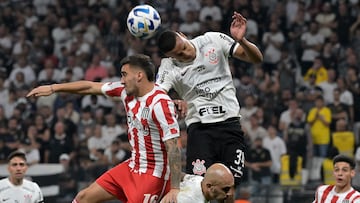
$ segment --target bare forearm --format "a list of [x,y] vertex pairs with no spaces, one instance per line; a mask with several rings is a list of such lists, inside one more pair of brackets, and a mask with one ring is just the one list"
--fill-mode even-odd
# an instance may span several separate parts
[[53,84],[52,87],[54,92],[65,92],[69,93],[86,94],[101,94],[101,83],[99,83],[88,81],[77,81],[75,82],[66,83],[58,84]]
[[256,45],[250,42],[245,38],[244,38],[239,42],[241,46],[244,50],[244,54],[245,54],[248,61],[254,63],[259,63],[263,61],[263,56],[261,52]]
[[177,145],[177,139],[172,139],[167,141],[166,140],[167,151],[170,169],[171,175],[171,188],[179,188],[182,174],[181,169],[181,154],[180,149]]

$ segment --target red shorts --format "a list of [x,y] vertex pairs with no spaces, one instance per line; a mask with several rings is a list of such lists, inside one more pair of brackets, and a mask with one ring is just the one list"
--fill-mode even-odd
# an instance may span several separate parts
[[140,174],[132,172],[128,165],[128,160],[122,163],[109,170],[97,179],[96,181],[100,186],[113,195],[125,203],[154,203],[159,202],[162,197],[170,190],[170,182],[160,178],[158,178],[148,174]]

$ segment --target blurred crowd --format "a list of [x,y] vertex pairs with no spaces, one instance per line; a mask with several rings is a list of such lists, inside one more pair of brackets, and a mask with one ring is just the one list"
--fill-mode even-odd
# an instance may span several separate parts
[[[24,97],[30,89],[39,85],[81,80],[102,81],[116,81],[120,79],[119,61],[125,56],[137,53],[144,53],[151,56],[156,66],[160,65],[162,54],[158,52],[156,39],[141,40],[130,35],[126,26],[127,13],[137,4],[146,3],[152,5],[159,11],[162,21],[161,29],[171,29],[179,31],[191,38],[208,31],[217,31],[228,33],[233,11],[239,11],[247,20],[247,31],[246,38],[258,45],[264,56],[264,63],[253,65],[236,60],[231,61],[234,83],[241,106],[241,121],[249,149],[249,160],[247,164],[249,172],[272,178],[254,181],[266,180],[275,183],[279,182],[282,164],[281,156],[286,154],[292,157],[301,157],[303,171],[315,171],[315,175],[303,175],[303,184],[312,180],[325,182],[321,162],[337,153],[343,153],[355,158],[360,162],[360,150],[356,153],[360,140],[360,2],[356,0],[160,0],[153,1],[99,0],[0,0],[0,161],[5,162],[7,154],[19,148],[27,153],[29,164],[44,163],[63,163],[66,169],[62,190],[67,194],[74,195],[78,188],[77,182],[91,182],[101,173],[130,156],[126,132],[126,115],[122,104],[97,95],[83,96],[60,93],[36,99]],[[259,148],[266,148],[270,154],[270,164],[267,171],[259,171],[255,151]],[[182,147],[186,150],[186,126],[182,126]],[[252,176],[245,176],[244,181],[253,180]],[[72,184],[64,184],[68,180],[74,180]]]

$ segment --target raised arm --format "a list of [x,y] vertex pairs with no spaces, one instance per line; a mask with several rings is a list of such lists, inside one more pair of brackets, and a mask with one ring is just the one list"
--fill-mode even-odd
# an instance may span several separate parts
[[37,97],[44,96],[48,96],[56,92],[64,92],[78,94],[102,94],[101,89],[103,83],[87,81],[77,81],[75,82],[63,83],[59,84],[45,85],[37,87],[30,91],[27,95],[27,97],[33,96]]
[[233,17],[232,15],[233,20],[231,24],[230,31],[231,35],[234,39],[236,41],[241,45],[237,46],[236,50],[235,50],[233,55],[237,58],[251,63],[261,63],[263,60],[263,56],[261,52],[256,45],[247,40],[244,36],[246,32],[246,19],[240,14],[236,12],[234,12]]

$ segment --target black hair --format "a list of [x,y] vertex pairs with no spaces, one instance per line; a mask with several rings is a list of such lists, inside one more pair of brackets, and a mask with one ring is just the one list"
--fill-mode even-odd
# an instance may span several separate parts
[[355,163],[354,159],[351,158],[351,157],[344,155],[340,154],[336,156],[335,156],[333,160],[333,163],[334,165],[339,162],[345,162],[349,164],[352,170],[355,169]]
[[128,64],[131,66],[135,66],[143,70],[147,76],[147,79],[152,82],[153,81],[155,80],[155,66],[152,62],[151,58],[148,56],[141,54],[136,54],[134,55],[128,56],[122,59],[120,63],[121,66]]
[[159,49],[162,53],[166,53],[174,49],[176,44],[176,41],[177,33],[173,31],[168,30],[163,32],[159,35],[157,42],[159,47]]
[[12,154],[11,152],[7,158],[7,161],[10,162],[10,160],[14,158],[14,157],[18,157],[22,159],[26,162],[27,160],[26,161],[26,157],[25,153],[24,153],[20,151],[13,151]]

